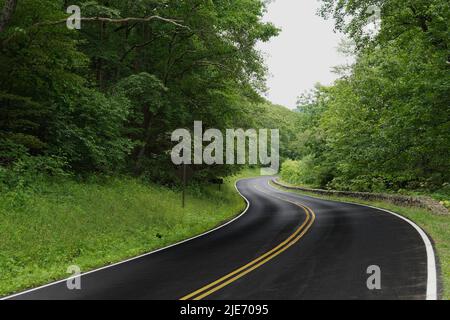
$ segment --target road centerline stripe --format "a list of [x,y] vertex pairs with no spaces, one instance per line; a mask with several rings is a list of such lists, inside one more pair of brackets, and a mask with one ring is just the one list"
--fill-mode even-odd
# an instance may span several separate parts
[[302,225],[290,236],[287,239],[271,250],[243,266],[211,283],[199,289],[194,292],[183,297],[179,300],[187,300],[191,299],[196,300],[200,300],[219,290],[242,277],[266,263],[285,251],[300,240],[312,226],[316,218],[313,210],[299,203],[295,202],[276,196],[272,195],[265,191],[260,189],[255,185],[255,189],[272,197],[287,202],[291,203],[303,209],[306,214],[306,218]]
[[201,295],[194,298],[194,300],[200,300],[207,296],[208,296],[217,291],[228,285],[263,265],[285,251],[300,240],[309,229],[312,225],[314,221],[314,218],[305,230],[297,237],[283,248],[274,253],[269,257],[243,272],[240,273],[231,279],[217,286]]

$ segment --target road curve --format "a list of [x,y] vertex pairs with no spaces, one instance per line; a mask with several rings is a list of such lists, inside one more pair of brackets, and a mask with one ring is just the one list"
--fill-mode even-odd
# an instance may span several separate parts
[[[254,300],[303,299],[425,299],[434,297],[436,284],[429,282],[431,272],[437,271],[430,269],[430,253],[423,238],[411,224],[388,212],[358,205],[322,200],[281,191],[270,186],[268,177],[240,180],[236,186],[250,204],[245,214],[228,225],[197,238],[166,249],[86,274],[81,277],[81,290],[68,290],[65,281],[58,282],[13,296],[6,299],[66,300],[81,299],[244,299]],[[367,281],[370,276],[367,272],[368,266],[380,266],[381,274],[381,290],[368,290]]]

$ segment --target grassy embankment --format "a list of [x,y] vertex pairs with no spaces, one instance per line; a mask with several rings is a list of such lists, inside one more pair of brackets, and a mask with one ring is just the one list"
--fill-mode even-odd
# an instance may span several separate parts
[[130,178],[110,178],[87,183],[70,180],[40,183],[32,189],[0,192],[0,296],[67,277],[67,268],[71,265],[79,265],[83,272],[157,249],[207,231],[239,214],[245,207],[245,202],[235,190],[234,184],[239,178],[255,176],[257,171],[246,170],[237,176],[228,179],[219,193],[218,186],[190,189],[187,193],[187,206],[182,210],[180,193],[157,185],[149,185]]
[[[367,201],[355,198],[348,197],[324,196],[313,193],[288,189],[272,184],[273,186],[286,191],[328,200],[343,201],[369,205],[393,211],[406,217],[418,224],[434,241],[437,254],[439,258],[443,283],[443,299],[450,300],[450,216],[436,215],[429,211],[424,209],[400,206],[386,202],[378,201]],[[287,185],[291,185],[289,183],[283,182]]]

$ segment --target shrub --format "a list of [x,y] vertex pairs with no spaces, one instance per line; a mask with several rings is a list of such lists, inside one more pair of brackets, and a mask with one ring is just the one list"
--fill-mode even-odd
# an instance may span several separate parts
[[321,173],[319,169],[315,163],[315,159],[312,155],[308,155],[301,160],[300,161],[288,160],[283,163],[282,166],[280,175],[283,180],[293,184],[305,185],[310,186],[319,186],[321,181]]
[[64,158],[53,156],[24,156],[9,167],[0,167],[0,185],[4,188],[10,189],[28,187],[35,184],[36,181],[48,179],[50,177],[66,177],[70,175],[67,170],[68,166],[67,162]]

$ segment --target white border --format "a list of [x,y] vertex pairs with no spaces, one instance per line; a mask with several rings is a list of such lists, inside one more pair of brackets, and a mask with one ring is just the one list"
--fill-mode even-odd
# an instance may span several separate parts
[[[426,300],[438,300],[437,285],[437,276],[436,259],[434,249],[432,244],[429,238],[425,232],[415,223],[409,219],[401,215],[391,211],[373,206],[353,202],[334,200],[324,199],[317,197],[311,196],[306,194],[303,196],[310,197],[316,199],[330,201],[339,203],[343,203],[356,205],[370,208],[386,212],[391,214],[407,222],[418,232],[422,239],[425,245],[427,256],[427,285]],[[276,190],[280,190],[274,187],[269,183],[270,187]],[[294,195],[296,194],[291,192],[289,193]]]
[[224,224],[221,225],[213,229],[201,234],[179,242],[156,250],[151,252],[147,253],[116,263],[107,266],[92,270],[75,277],[71,277],[44,285],[31,289],[15,294],[2,298],[0,300],[7,300],[23,295],[67,281],[76,278],[81,277],[96,272],[106,269],[114,267],[128,262],[142,258],[156,253],[182,244],[204,236],[211,233],[216,231],[234,222],[246,214],[250,206],[249,200],[241,193],[237,187],[237,182],[248,180],[253,178],[246,178],[235,181],[235,188],[239,194],[245,201],[247,205],[243,212],[238,216]]

